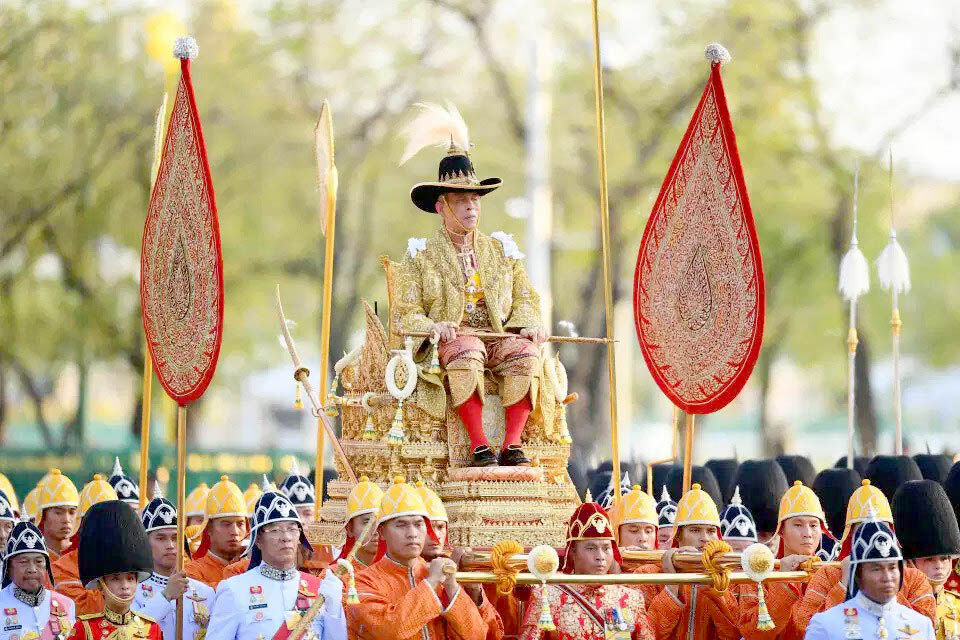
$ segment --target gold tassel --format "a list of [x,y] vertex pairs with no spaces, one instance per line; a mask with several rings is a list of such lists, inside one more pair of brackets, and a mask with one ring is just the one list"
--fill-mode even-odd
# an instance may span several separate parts
[[336,402],[336,393],[339,382],[339,373],[336,373],[332,381],[330,389],[327,395],[326,401],[325,412],[328,417],[337,417],[339,413]]
[[758,582],[757,584],[758,590],[758,619],[756,627],[758,630],[767,631],[774,629],[775,625],[768,611],[765,600],[764,591],[762,583]]
[[301,395],[301,387],[299,383],[296,386],[295,401],[293,407],[298,410],[303,409],[303,405]]
[[356,588],[354,572],[350,571],[348,579],[348,588],[346,600],[347,604],[359,604],[359,600],[357,588]]
[[372,417],[373,413],[368,411],[366,415],[365,425],[362,434],[362,440],[369,441],[377,440],[377,435],[374,422]]
[[572,444],[572,438],[568,426],[566,412],[566,406],[561,405],[560,412],[561,410],[560,419],[561,417],[560,428],[560,442],[563,444]]
[[541,601],[542,603],[540,616],[538,622],[538,629],[545,631],[555,631],[556,627],[552,617],[549,601],[549,591],[545,582],[541,585]]
[[424,369],[424,373],[435,375],[440,375],[442,371],[440,365],[437,343],[431,340],[431,353],[429,365]]
[[402,444],[405,440],[405,435],[403,417],[403,401],[401,398],[398,402],[398,407],[392,422],[391,428],[388,433],[388,442],[391,444]]

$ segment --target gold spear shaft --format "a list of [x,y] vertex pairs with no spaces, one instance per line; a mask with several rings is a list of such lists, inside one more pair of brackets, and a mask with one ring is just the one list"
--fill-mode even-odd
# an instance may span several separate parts
[[614,505],[618,504],[621,494],[621,481],[619,447],[619,434],[617,416],[617,395],[614,320],[610,268],[608,188],[606,154],[604,104],[600,50],[599,18],[598,0],[593,0],[592,4],[595,101],[598,155],[597,159],[600,187],[600,208],[604,297],[607,345],[610,425],[611,429],[611,443],[612,473],[614,480]]
[[[598,344],[607,344],[613,342],[610,338],[594,337],[566,336],[546,336],[546,342],[569,343]],[[462,331],[458,330],[456,335],[465,336],[471,336],[476,337],[482,340],[490,340],[514,337],[518,334],[506,332],[480,332]],[[434,335],[429,332],[399,332],[401,337],[429,338]]]
[[[713,585],[713,580],[708,574],[696,573],[607,574],[601,575],[571,574],[556,573],[545,580],[546,584],[610,584],[633,585],[656,584],[660,585],[675,584],[679,585],[690,584]],[[492,572],[457,572],[454,577],[459,583],[495,583],[499,578]],[[797,582],[809,580],[810,574],[804,571],[772,572],[763,582],[775,582],[788,581]],[[522,572],[517,574],[515,583],[523,585],[536,585],[543,584],[544,580],[531,573]],[[731,584],[754,582],[753,578],[743,572],[731,572],[729,576]]]

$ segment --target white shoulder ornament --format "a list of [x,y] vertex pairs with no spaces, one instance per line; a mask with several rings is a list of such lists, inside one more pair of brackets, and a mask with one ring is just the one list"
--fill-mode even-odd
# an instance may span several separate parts
[[427,239],[425,238],[409,238],[407,248],[408,255],[412,258],[416,258],[418,254],[426,249]]
[[518,246],[514,239],[512,234],[508,234],[502,231],[496,231],[491,233],[491,237],[499,241],[502,245],[504,253],[507,257],[521,260],[525,258],[525,255],[520,251]]

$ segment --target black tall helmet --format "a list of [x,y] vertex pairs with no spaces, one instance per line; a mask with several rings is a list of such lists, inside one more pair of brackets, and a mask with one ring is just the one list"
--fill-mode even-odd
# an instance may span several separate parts
[[915,454],[913,458],[921,472],[924,479],[933,480],[940,483],[944,482],[951,468],[953,461],[950,456],[943,454]]
[[792,486],[798,479],[807,487],[812,486],[816,473],[815,467],[807,457],[800,455],[781,455],[776,458],[784,472],[789,486]]
[[[704,466],[694,465],[691,469],[691,486],[694,484],[700,484],[701,489],[710,496],[719,509],[724,503],[719,485],[712,471]],[[683,468],[679,466],[675,466],[669,473],[666,484],[669,494],[678,498],[682,498],[683,494]]]
[[79,535],[78,550],[78,566],[81,583],[88,589],[93,589],[100,578],[119,573],[136,572],[141,583],[153,573],[153,557],[146,533],[139,517],[134,510],[119,500],[112,500],[93,505],[86,513]]
[[710,459],[704,465],[712,471],[719,485],[723,498],[723,504],[729,504],[732,498],[735,488],[734,479],[739,466],[739,462],[733,458],[721,458],[717,459]]
[[870,480],[871,484],[876,486],[890,501],[898,488],[907,481],[924,479],[915,461],[908,456],[877,455],[870,462],[863,477]]
[[924,557],[942,555],[960,555],[960,529],[950,501],[942,486],[934,480],[916,480],[906,482],[898,488],[891,502],[891,506],[898,539],[905,559],[910,560]]
[[845,530],[846,512],[851,495],[861,486],[861,477],[855,470],[844,468],[829,468],[821,471],[814,480],[812,488],[820,500],[827,518],[827,525],[833,535],[839,539]]
[[[853,467],[863,478],[871,458],[867,456],[855,456]],[[834,466],[837,468],[847,468],[847,456],[843,456],[838,459]]]
[[739,486],[743,503],[752,513],[759,532],[771,533],[777,530],[780,500],[788,488],[786,476],[777,461],[773,459],[760,459],[741,462],[734,484]]

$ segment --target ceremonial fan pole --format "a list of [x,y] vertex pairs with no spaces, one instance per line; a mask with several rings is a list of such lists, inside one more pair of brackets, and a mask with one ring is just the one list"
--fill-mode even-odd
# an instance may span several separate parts
[[854,469],[855,396],[855,361],[858,342],[856,323],[858,298],[869,291],[869,269],[865,258],[858,245],[857,232],[859,176],[859,162],[855,169],[853,202],[852,209],[853,213],[852,232],[850,246],[840,262],[838,288],[843,297],[849,304],[849,324],[847,341],[848,353],[848,380],[847,469]]
[[[190,73],[190,61],[199,51],[193,37],[177,38],[173,53],[180,61],[181,73],[146,218],[141,251],[141,309],[146,339],[155,373],[164,390],[177,404],[177,570],[182,571],[184,562],[186,441],[187,407],[203,395],[214,374],[222,341],[224,301],[222,259],[219,228],[212,180]],[[183,599],[181,595],[176,605],[176,639],[183,640]]]
[[900,334],[902,326],[899,310],[899,294],[909,292],[911,286],[908,260],[904,251],[898,242],[894,221],[893,180],[892,150],[889,156],[889,173],[890,235],[888,243],[877,260],[878,277],[883,289],[891,291],[892,303],[891,329],[892,333],[893,383],[893,403],[895,422],[895,455],[903,455],[901,391],[901,377],[899,364],[900,346]]
[[[147,489],[148,476],[151,420],[152,388],[153,366],[149,348],[145,339],[144,348],[144,358],[142,392],[139,486],[140,486],[139,509],[141,513],[149,500]],[[161,158],[164,126],[164,120],[167,104],[167,94],[164,93],[162,103],[156,115],[153,159],[151,169],[151,192],[155,183]]]
[[611,432],[612,477],[616,479],[614,495],[614,506],[618,503],[621,495],[620,478],[619,433],[617,415],[617,395],[614,318],[610,270],[608,188],[606,156],[604,105],[599,27],[598,0],[593,0],[592,4],[595,100],[598,155],[597,159],[600,187],[600,207],[604,298],[607,346],[609,401]]
[[730,61],[731,55],[721,44],[711,43],[703,51],[711,69],[702,95],[670,166],[645,227],[637,259],[634,281],[634,318],[641,350],[653,379],[677,409],[686,412],[683,452],[683,491],[690,490],[696,417],[721,410],[739,394],[756,364],[762,341],[765,310],[764,281],[760,248],[721,75],[721,67]]
[[[321,211],[321,234],[325,236],[325,248],[323,286],[321,336],[320,394],[326,393],[328,377],[331,323],[337,190],[338,186],[338,175],[334,160],[334,141],[331,109],[328,102],[323,100],[320,115],[315,127],[315,153],[317,176],[317,186]],[[323,487],[323,466],[325,429],[323,419],[317,416],[317,444],[315,466],[315,513],[318,520],[322,503]],[[321,401],[327,410],[327,398],[321,395]]]

